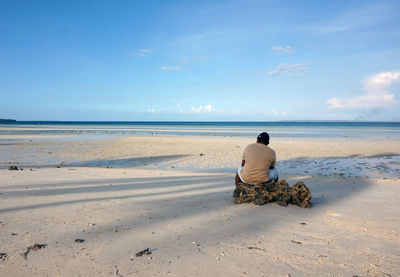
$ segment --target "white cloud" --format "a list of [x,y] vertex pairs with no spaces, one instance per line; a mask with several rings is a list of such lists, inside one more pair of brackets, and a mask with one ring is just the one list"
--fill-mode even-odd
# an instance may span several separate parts
[[268,111],[269,110],[258,110],[254,113],[256,114],[260,114],[264,116],[272,116],[270,115],[281,117],[287,115],[287,112],[285,111],[281,111],[273,108]]
[[136,51],[135,55],[138,56],[143,57],[149,55],[152,51],[149,49],[140,49]]
[[365,108],[373,108],[386,107],[396,103],[395,95],[388,91],[391,86],[396,82],[400,80],[400,71],[396,72],[385,72],[374,75],[364,80],[363,83],[364,84],[363,89],[365,93],[359,96],[351,98],[340,98],[334,97],[327,100],[328,108],[333,109],[342,109]]
[[212,104],[195,106],[191,106],[191,108],[184,108],[182,103],[178,103],[177,106],[179,114],[180,113],[188,113],[186,114],[195,113],[199,114],[201,113],[205,114],[209,114],[230,115],[238,115],[242,113],[241,109],[224,110],[216,109]]
[[303,75],[307,72],[309,64],[311,63],[308,62],[304,63],[300,63],[290,64],[286,64],[286,63],[278,65],[275,69],[268,72],[267,75],[270,76],[275,76],[280,74],[281,73],[287,73],[293,76],[298,77]]
[[214,107],[210,104],[203,106],[201,105],[197,107],[193,106],[192,105],[191,112],[195,113],[199,113],[203,112],[208,113],[216,111]]
[[158,109],[150,108],[145,112],[152,113],[159,113],[164,111],[165,109],[162,108]]
[[193,106],[192,105],[191,112],[198,113],[202,112],[203,111],[203,107],[201,105],[197,107]]
[[214,109],[212,105],[210,104],[209,104],[205,106],[204,109],[205,112],[212,112]]
[[294,49],[290,46],[288,45],[285,47],[279,46],[275,46],[271,47],[271,50],[275,53],[273,54],[279,55],[292,54],[294,53]]
[[242,113],[241,109],[235,109],[233,110],[229,110],[222,113],[224,113],[228,114],[237,115],[242,114]]
[[163,70],[168,71],[180,71],[184,69],[182,66],[176,65],[178,66],[163,66],[159,67]]
[[366,79],[364,83],[364,88],[369,91],[384,90],[389,87],[400,78],[400,71],[396,72],[385,72],[377,74]]
[[279,111],[275,109],[271,109],[271,113],[276,116],[284,116],[288,113],[285,111]]

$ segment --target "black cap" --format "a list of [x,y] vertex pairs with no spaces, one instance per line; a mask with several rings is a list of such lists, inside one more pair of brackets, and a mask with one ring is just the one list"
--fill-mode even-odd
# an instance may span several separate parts
[[261,142],[267,145],[269,144],[269,134],[266,132],[262,132],[262,133],[258,135],[257,140],[257,142]]

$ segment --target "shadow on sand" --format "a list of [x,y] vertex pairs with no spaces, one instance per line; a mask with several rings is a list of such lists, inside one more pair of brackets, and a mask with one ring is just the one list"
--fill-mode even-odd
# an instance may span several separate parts
[[62,161],[54,163],[9,163],[5,165],[0,165],[0,169],[5,169],[12,165],[16,165],[20,168],[53,168],[58,166],[67,167],[99,167],[122,168],[133,168],[139,166],[153,165],[158,163],[176,160],[182,158],[192,156],[190,155],[164,155],[162,156],[157,156],[141,157],[121,159],[102,159],[85,161],[77,162],[64,162]]
[[[41,201],[45,197],[50,196],[41,203],[26,205],[20,205],[13,207],[0,209],[0,213],[4,213],[48,207],[91,202],[98,202],[119,199],[131,199],[134,201],[151,197],[158,197],[162,196],[163,199],[178,199],[184,195],[196,195],[197,198],[206,200],[213,196],[217,197],[221,197],[221,203],[228,203],[233,206],[232,193],[234,188],[232,176],[222,175],[199,175],[197,176],[175,177],[176,176],[164,177],[134,178],[113,178],[98,180],[85,180],[74,182],[65,182],[54,184],[25,185],[19,189],[14,186],[5,186],[1,187],[2,191],[0,198],[6,198],[10,199],[40,197]],[[313,196],[311,201],[313,209],[314,208],[343,200],[367,188],[371,183],[364,179],[346,179],[314,178],[310,177],[302,180],[310,189]],[[65,196],[71,199],[63,201],[50,201],[52,196]],[[287,178],[288,182],[292,185],[297,181],[292,178]],[[91,197],[81,199],[80,194],[90,194]],[[149,188],[153,191],[148,192]]]

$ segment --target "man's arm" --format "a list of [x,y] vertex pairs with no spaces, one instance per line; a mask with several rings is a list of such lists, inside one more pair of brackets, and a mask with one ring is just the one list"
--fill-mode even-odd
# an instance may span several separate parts
[[245,160],[242,160],[241,166],[243,167],[245,164]]
[[274,153],[273,160],[270,166],[270,169],[273,169],[275,167],[276,159],[276,155],[274,151]]
[[273,169],[275,166],[275,160],[271,165],[269,169]]

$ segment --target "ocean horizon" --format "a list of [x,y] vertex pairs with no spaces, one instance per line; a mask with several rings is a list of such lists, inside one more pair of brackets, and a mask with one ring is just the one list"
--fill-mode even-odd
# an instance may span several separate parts
[[231,136],[252,137],[263,131],[269,132],[271,136],[276,137],[333,138],[331,137],[356,138],[375,138],[400,139],[400,122],[396,122],[384,121],[380,122],[372,121],[306,121],[300,120],[298,121],[9,121],[0,123],[0,134],[81,134],[104,135],[186,135],[217,136]]

